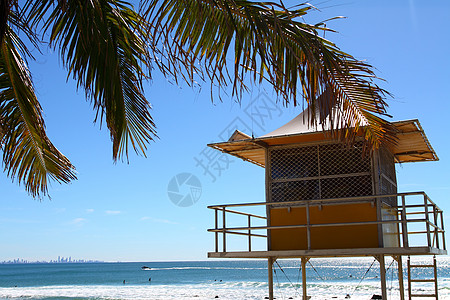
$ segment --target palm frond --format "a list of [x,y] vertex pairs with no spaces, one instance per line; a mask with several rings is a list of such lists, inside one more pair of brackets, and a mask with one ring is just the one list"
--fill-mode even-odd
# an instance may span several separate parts
[[39,197],[47,195],[49,178],[61,183],[67,183],[76,178],[73,166],[67,158],[51,143],[46,134],[44,121],[42,117],[42,109],[35,95],[29,71],[20,53],[28,53],[25,45],[11,29],[7,27],[3,42],[0,47],[0,144],[3,155],[3,161],[5,170],[12,179],[24,184],[28,192],[34,197]]
[[[319,36],[320,32],[333,31],[322,24],[312,25],[299,20],[313,8],[307,4],[300,5],[293,9],[288,9],[282,4],[241,0],[204,0],[200,1],[188,0],[146,0],[143,9],[151,25],[151,48],[161,60],[155,61],[161,71],[192,84],[197,74],[220,87],[232,85],[233,94],[239,98],[249,82],[247,74],[251,75],[250,81],[260,83],[265,80],[272,84],[277,94],[283,98],[285,105],[303,103],[302,99],[314,106],[318,97],[328,89],[332,96],[323,98],[329,101],[318,105],[322,115],[332,106],[342,108],[340,127],[333,133],[352,139],[359,130],[363,130],[365,138],[375,148],[382,144],[388,144],[395,141],[395,131],[392,125],[380,117],[387,116],[385,99],[389,94],[373,82],[376,78],[371,66],[342,51],[332,42]],[[233,63],[227,61],[234,54]],[[328,115],[331,121],[333,115]]]
[[[60,52],[65,66],[73,78],[78,81],[78,86],[84,88],[88,97],[91,101],[101,124],[104,116],[113,144],[113,155],[114,161],[124,155],[128,158],[128,148],[130,144],[136,152],[144,155],[148,143],[156,136],[154,123],[150,114],[150,106],[144,95],[142,84],[142,80],[146,75],[145,70],[149,70],[147,47],[144,40],[147,31],[145,22],[127,2],[116,0],[76,0],[72,1],[60,1],[54,6],[45,26],[51,30],[51,45]],[[33,10],[38,19],[47,13],[48,5],[42,9]],[[51,4],[55,1],[48,0],[46,4]]]
[[6,33],[6,30],[8,26],[8,17],[10,13],[11,10],[12,4],[17,1],[10,0],[4,0],[0,1],[0,45],[2,44],[4,37]]

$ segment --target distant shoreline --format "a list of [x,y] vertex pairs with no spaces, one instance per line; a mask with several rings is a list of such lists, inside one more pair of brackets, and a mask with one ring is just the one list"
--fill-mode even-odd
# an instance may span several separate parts
[[[149,263],[173,263],[177,262],[181,263],[186,262],[210,262],[215,261],[213,262],[234,261],[266,261],[266,259],[250,259],[245,258],[241,259],[216,259],[194,260],[157,260],[151,261],[153,260],[139,261],[112,261],[90,260],[74,260],[69,262],[65,261],[63,262],[59,262],[55,260],[47,261],[34,261],[24,260],[20,259],[20,261],[15,261],[11,260],[7,261],[0,261],[0,265],[27,264],[78,264],[101,263],[144,263],[142,264]],[[367,260],[367,257],[355,258],[358,260]],[[297,260],[295,259],[285,259],[285,261],[292,260]],[[450,257],[446,255],[444,257]]]
[[81,261],[62,262],[46,261],[22,261],[18,262],[8,261],[4,261],[0,262],[0,265],[16,265],[35,264],[82,264],[101,263],[108,263],[104,261],[100,261],[92,260],[85,261],[79,260]]

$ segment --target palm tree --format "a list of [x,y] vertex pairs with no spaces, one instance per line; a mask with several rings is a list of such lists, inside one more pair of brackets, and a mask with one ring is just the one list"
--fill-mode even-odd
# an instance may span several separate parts
[[76,179],[75,168],[47,137],[41,107],[35,94],[27,60],[34,60],[28,47],[49,47],[59,52],[67,72],[86,93],[96,112],[96,121],[105,121],[112,139],[114,160],[127,159],[129,148],[144,155],[148,144],[156,135],[149,104],[143,92],[143,82],[151,77],[156,70],[169,77],[191,84],[200,79],[221,90],[228,86],[232,86],[232,95],[239,99],[251,83],[269,82],[282,100],[284,105],[298,105],[304,101],[316,108],[321,118],[336,118],[336,114],[328,114],[331,108],[338,107],[339,121],[333,133],[351,141],[359,130],[363,130],[367,142],[374,148],[384,143],[392,143],[395,139],[393,127],[381,117],[387,116],[385,97],[389,94],[374,83],[375,75],[371,66],[342,51],[334,44],[318,34],[331,30],[322,23],[311,25],[300,20],[314,7],[304,4],[289,9],[282,4],[241,0],[161,0],[140,0],[138,11],[126,0],[30,0],[23,3],[16,0],[2,0],[0,7],[0,142],[5,170],[10,178],[24,184],[27,191],[36,198],[48,194],[47,184],[50,179],[62,183]]

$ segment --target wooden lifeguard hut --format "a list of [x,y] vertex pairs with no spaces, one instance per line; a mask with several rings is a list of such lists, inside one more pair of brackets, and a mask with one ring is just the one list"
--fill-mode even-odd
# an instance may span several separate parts
[[[215,251],[207,253],[209,258],[266,258],[268,262],[269,299],[273,299],[272,267],[275,260],[283,258],[301,258],[303,299],[307,299],[305,266],[309,259],[320,257],[348,257],[373,256],[379,261],[382,299],[386,299],[385,256],[392,256],[398,263],[400,295],[401,300],[405,298],[403,281],[402,256],[408,256],[408,276],[412,267],[434,267],[434,278],[421,281],[434,282],[435,293],[430,295],[416,294],[411,285],[419,280],[408,277],[408,298],[428,296],[438,298],[436,260],[426,265],[414,265],[409,263],[409,255],[437,255],[446,254],[443,218],[443,211],[423,192],[398,192],[395,168],[395,163],[437,161],[438,157],[429,142],[418,120],[397,121],[393,123],[398,131],[398,143],[390,149],[383,147],[375,150],[369,155],[364,154],[362,137],[350,146],[332,139],[327,132],[327,125],[307,126],[311,113],[307,109],[294,119],[272,132],[257,138],[253,138],[237,130],[226,142],[210,144],[210,147],[265,168],[266,198],[263,202],[216,205],[207,207],[215,211],[215,227],[207,231],[215,232]],[[245,236],[247,247],[235,251],[227,249],[227,238],[233,235]],[[253,238],[266,238],[267,242],[265,249],[252,249]],[[242,217],[242,224],[230,224],[231,214]],[[253,214],[255,207],[262,207],[265,214]],[[264,224],[255,225],[254,220],[263,220]]]

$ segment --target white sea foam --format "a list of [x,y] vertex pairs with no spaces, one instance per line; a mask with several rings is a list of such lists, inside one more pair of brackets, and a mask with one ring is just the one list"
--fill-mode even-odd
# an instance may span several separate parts
[[[182,264],[164,267],[163,264],[152,267],[151,271],[157,271],[160,280],[170,279],[178,284],[159,285],[155,282],[142,284],[111,285],[103,284],[99,280],[90,285],[51,285],[36,287],[0,287],[0,300],[44,300],[68,299],[79,300],[134,300],[141,299],[146,300],[197,299],[201,300],[212,299],[238,299],[263,300],[268,294],[268,285],[266,281],[267,269],[264,264],[245,264],[239,265],[234,263],[230,265],[223,263],[223,265],[212,265],[188,266]],[[308,295],[312,296],[311,300],[343,300],[347,294],[351,295],[351,300],[369,300],[373,294],[380,294],[380,281],[372,276],[378,276],[377,263],[373,267],[372,273],[367,274],[364,281],[359,285],[360,279],[374,258],[352,260],[346,259],[333,260],[319,259],[312,261],[320,276],[308,268],[309,276],[308,283]],[[276,276],[274,276],[274,290],[276,299],[301,299],[301,287],[298,283],[298,271],[289,270],[286,275],[276,266]],[[439,259],[439,293],[440,299],[450,299],[450,276],[447,268],[450,264],[450,259]],[[399,294],[398,283],[394,264],[393,272],[387,272],[388,300],[399,300]],[[433,294],[434,285],[426,283],[414,283],[415,290],[425,294]],[[181,284],[187,281],[176,281],[177,272],[161,272],[165,270],[187,270],[180,272],[191,282],[199,282],[196,284]],[[279,261],[283,269],[298,269],[299,261]],[[220,277],[212,277],[224,279],[224,281],[210,281],[209,270],[231,270],[224,272],[214,272],[215,276],[220,273]],[[128,266],[120,264],[116,265],[107,265],[107,267],[114,267],[113,271],[123,276],[130,271],[121,271],[119,267]],[[104,274],[110,274],[113,270],[109,268],[98,275],[101,279]],[[337,276],[338,272],[344,272],[344,278]],[[140,272],[140,265],[136,265],[136,272]],[[225,280],[231,273],[233,280]],[[239,278],[245,278],[251,281],[239,281]],[[58,270],[59,266],[55,265],[50,268]],[[188,274],[188,270],[200,270]],[[30,266],[40,270],[40,266]],[[234,272],[237,270],[249,270],[242,272]],[[54,282],[62,282],[49,280],[47,284]],[[430,262],[429,257],[422,261]],[[421,278],[425,278],[424,274],[420,273]],[[351,278],[345,274],[353,274]]]
[[[267,294],[267,282],[228,282],[222,283],[183,285],[151,285],[147,286],[139,285],[110,286],[100,285],[86,286],[88,285],[78,286],[74,285],[62,286],[20,287],[0,288],[0,299],[38,299],[60,297],[90,299],[115,299],[132,300],[139,299],[146,300],[165,299],[196,299],[200,300],[213,299],[217,296],[221,299],[263,299]],[[310,299],[325,300],[344,299],[347,294],[351,294],[351,300],[368,300],[374,294],[379,294],[379,281],[361,284],[355,291],[356,284],[341,282],[329,283],[325,282],[308,285],[308,294],[313,297]],[[275,282],[274,287],[275,296],[279,299],[301,299],[301,287],[290,283],[279,283]],[[450,299],[450,281],[439,281],[439,293],[441,299]],[[388,292],[388,299],[395,300],[399,299],[398,286],[394,284]],[[418,288],[424,293],[432,292],[431,287],[422,286]]]
[[57,286],[35,287],[13,288],[0,288],[0,298],[12,299],[17,298],[35,299],[53,297],[66,297],[81,298],[104,299],[124,299],[122,300],[147,299],[212,299],[219,295],[219,299],[260,299],[264,297],[265,293],[264,289],[250,288],[233,289],[220,287],[214,287],[202,285],[191,285],[175,286],[171,285],[149,286],[135,286],[129,285],[127,286]]

